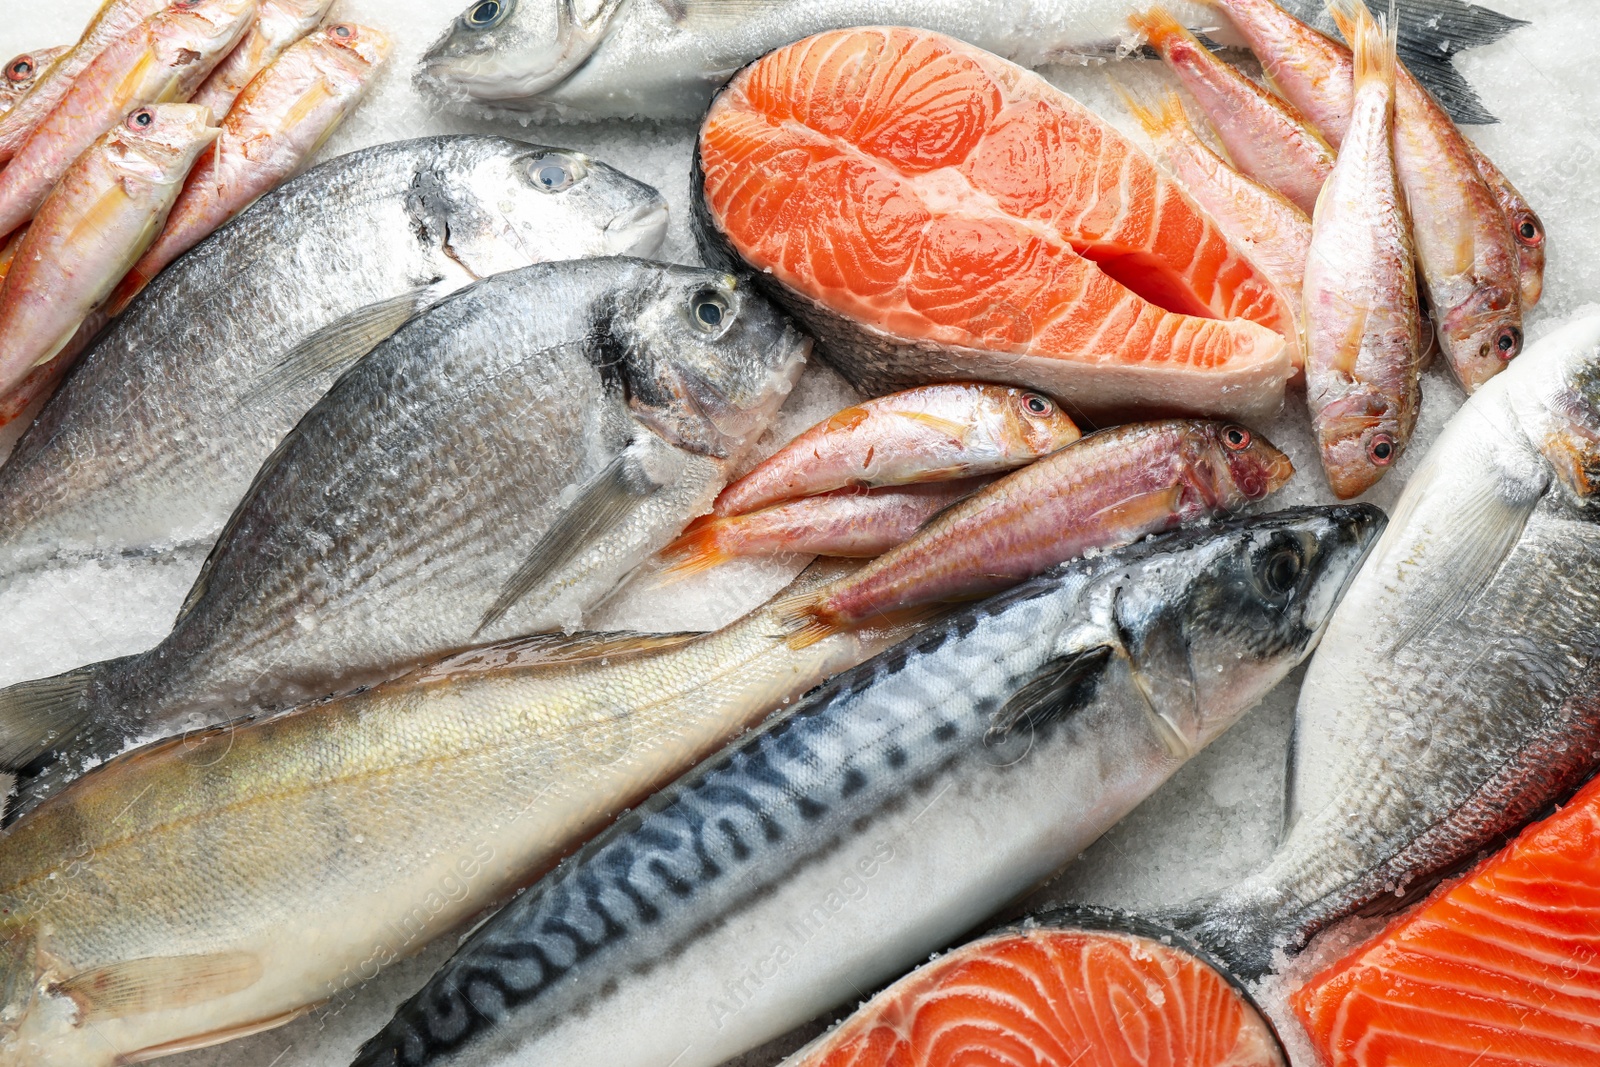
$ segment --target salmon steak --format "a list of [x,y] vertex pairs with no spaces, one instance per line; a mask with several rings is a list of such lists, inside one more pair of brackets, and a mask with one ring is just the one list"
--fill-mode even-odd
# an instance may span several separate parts
[[1116,413],[1161,411],[1252,418],[1275,412],[1300,356],[1290,300],[1138,146],[1040,77],[985,51],[930,31],[869,27],[822,33],[772,52],[737,73],[711,106],[698,140],[695,221],[703,255],[726,269],[746,268],[823,342],[826,356],[859,388],[874,394],[930,381],[979,379],[1051,393],[1072,411]]
[[1290,1001],[1324,1063],[1332,1067],[1589,1067],[1600,1062],[1600,781],[1587,784],[1564,809],[1524,830],[1510,845],[1387,926],[1382,932],[1294,992]]
[[1246,994],[1198,954],[1178,945],[1171,933],[1092,928],[1060,927],[1047,917],[1043,923],[981,937],[917,969],[870,1000],[845,1022],[787,1060],[782,1067],[944,1067],[979,1063],[1057,1067],[1286,1067],[1276,1035]]

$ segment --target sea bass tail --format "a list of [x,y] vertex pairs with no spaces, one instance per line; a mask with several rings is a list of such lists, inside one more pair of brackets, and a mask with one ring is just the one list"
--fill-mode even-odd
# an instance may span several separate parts
[[92,704],[91,691],[105,664],[97,663],[50,677],[19,683],[0,691],[0,770],[15,771],[23,769],[76,737],[90,717]]

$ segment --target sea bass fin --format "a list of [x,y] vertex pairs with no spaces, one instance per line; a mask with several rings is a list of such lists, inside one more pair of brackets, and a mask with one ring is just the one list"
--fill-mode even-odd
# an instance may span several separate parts
[[575,633],[574,635],[540,634],[465,651],[422,669],[414,677],[419,683],[475,673],[525,667],[570,665],[602,659],[619,658],[668,651],[682,647],[707,635],[698,631],[658,634],[626,632]]
[[617,526],[651,495],[657,484],[630,448],[623,451],[586,485],[578,496],[544,534],[525,560],[505,583],[496,599],[483,616],[474,637],[499,622],[513,606],[547,577],[556,573],[575,558],[589,545]]
[[24,768],[53,748],[72,739],[89,719],[88,691],[103,665],[93,664],[54,676],[20,683],[0,691],[0,770],[15,771]]
[[[1392,658],[1398,650],[1430,633],[1436,626],[1460,616],[1483,591],[1518,540],[1541,495],[1533,491],[1515,499],[1506,499],[1495,487],[1496,478],[1480,477],[1473,493],[1452,516],[1448,542],[1441,550],[1443,558],[1432,568],[1435,573],[1449,579],[1428,583],[1428,589],[1404,606],[1412,621],[1393,636],[1386,653]],[[1412,476],[1420,481],[1423,470]],[[1396,521],[1396,528],[1405,528]]]
[[359,308],[313,332],[290,350],[274,365],[266,370],[253,389],[246,394],[243,403],[273,398],[322,378],[330,381],[352,366],[413,316],[434,302],[433,288],[425,287]]
[[1017,690],[1001,709],[995,713],[989,731],[990,742],[1001,741],[1023,727],[1034,729],[1068,714],[1092,700],[1101,674],[1115,651],[1109,643],[1067,653],[1046,663],[1033,679]]
[[177,1009],[223,997],[250,987],[260,979],[264,968],[254,953],[230,951],[212,954],[133,959],[82,973],[55,984],[52,991],[76,1002],[83,1022],[102,1021],[151,1012]]

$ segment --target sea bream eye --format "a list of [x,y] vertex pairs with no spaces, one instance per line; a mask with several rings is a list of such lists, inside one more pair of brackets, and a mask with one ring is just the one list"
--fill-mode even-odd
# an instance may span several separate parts
[[691,319],[698,328],[709,333],[719,331],[732,317],[732,309],[727,299],[718,292],[711,290],[703,290],[695,295],[690,302],[690,311]]
[[482,0],[469,8],[463,19],[465,25],[469,28],[477,30],[487,29],[499,23],[512,6],[509,0]]
[[564,191],[583,178],[588,173],[579,161],[571,157],[552,154],[535,157],[529,165],[528,173],[535,186],[543,191],[552,193]]

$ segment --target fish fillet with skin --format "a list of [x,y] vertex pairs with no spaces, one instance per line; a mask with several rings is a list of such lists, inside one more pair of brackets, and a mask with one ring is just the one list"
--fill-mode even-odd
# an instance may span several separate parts
[[[1149,0],[720,0],[652,0],[627,4],[618,0],[470,0],[418,64],[416,83],[453,104],[508,111],[540,121],[619,118],[690,121],[701,118],[715,90],[731,73],[773,49],[815,33],[863,25],[905,25],[951,35],[1029,68],[1122,57],[1129,42],[1127,17],[1148,6]],[[1492,43],[1523,22],[1461,0],[1398,0],[1405,29],[1402,46],[1408,60],[1417,60],[1430,85],[1467,121],[1492,122],[1473,91],[1450,65],[1450,57],[1461,49]],[[1216,33],[1219,20],[1206,3],[1172,0],[1169,6],[1186,27]],[[1321,16],[1325,0],[1284,0],[1303,19]]]
[[349,23],[335,23],[290,46],[246,87],[223,119],[216,147],[201,159],[182,190],[165,229],[118,286],[106,310],[115,317],[169,263],[303,167],[350,112],[359,104],[390,51],[391,41],[378,30]]
[[616,254],[649,255],[659,244],[666,225],[666,204],[655,190],[579,153],[497,137],[449,136],[382,144],[330,160],[283,184],[167,268],[87,349],[76,370],[40,413],[0,471],[0,580],[60,562],[169,550],[173,544],[211,545],[268,455],[340,374],[409,317],[476,279],[538,261]]
[[76,79],[101,53],[106,47],[136,28],[143,20],[168,6],[173,0],[105,0],[89,23],[80,39],[42,76],[38,78],[27,96],[0,118],[0,164],[8,162],[40,122],[44,120],[68,92]]
[[1074,564],[954,615],[816,690],[658,793],[490,918],[356,1056],[356,1067],[453,1067],[486,1064],[604,1064],[608,1067],[713,1067],[897,977],[1047,879],[1244,714],[1310,652],[1342,588],[1384,521],[1376,508],[1358,505],[1286,512],[1168,535]]
[[990,385],[951,383],[916,388],[854,405],[809,428],[725,489],[713,508],[714,515],[727,516],[752,511],[789,499],[847,487],[883,487],[999,473],[1025,464],[1077,440],[1081,435],[1075,424],[1047,397],[1017,389]]
[[1600,565],[1600,527],[1591,501],[1600,479],[1600,321],[1588,316],[1552,332],[1470,398],[1439,435],[1399,498],[1388,531],[1352,584],[1305,676],[1296,713],[1286,827],[1281,843],[1266,864],[1229,888],[1180,908],[1165,921],[1190,931],[1244,976],[1269,969],[1277,950],[1295,951],[1320,929],[1359,911],[1397,908],[1564,796],[1593,772],[1600,739],[1600,593],[1590,576]]
[[871,27],[817,35],[769,54],[739,73],[711,106],[698,144],[695,221],[707,261],[748,267],[768,292],[811,328],[827,357],[869,393],[927,381],[975,378],[1040,389],[1078,411],[1163,410],[1244,417],[1277,410],[1300,347],[1288,299],[1140,149],[1089,111],[1035,75],[969,45],[926,31]]
[[[1469,393],[1502,369],[1522,349],[1522,260],[1509,223],[1489,185],[1480,174],[1463,134],[1403,65],[1397,70],[1395,160],[1412,219],[1418,271],[1446,358],[1461,387]],[[1247,39],[1274,84],[1337,147],[1350,121],[1353,94],[1353,60],[1349,48],[1299,21],[1271,0],[1213,0]],[[1335,17],[1348,22],[1349,16],[1336,10]]]
[[[256,476],[194,584],[170,633],[151,650],[0,691],[4,749],[22,765],[53,751],[61,757],[22,786],[24,807],[130,742],[381,680],[467,644],[577,626],[584,614],[708,506],[772,418],[799,374],[811,345],[769,304],[722,273],[619,256],[529,266],[478,282],[412,319],[365,356],[300,421]],[[711,327],[707,304],[722,313]]]
[[1319,198],[1304,279],[1304,319],[1307,342],[1307,398],[1325,472],[1336,496],[1347,500],[1373,487],[1402,456],[1414,430],[1421,401],[1421,339],[1411,222],[1394,161],[1394,39],[1361,7],[1354,27],[1356,87],[1351,124],[1342,140],[1337,164]]
[[244,37],[216,67],[191,98],[189,102],[208,106],[219,120],[226,115],[238,96],[256,75],[268,67],[288,48],[311,33],[332,7],[333,0],[262,0],[255,22]]
[[710,635],[559,635],[476,649],[365,692],[135,750],[100,768],[0,837],[0,989],[0,1063],[8,1067],[106,1067],[157,1046],[199,1047],[282,1022],[328,998],[344,1002],[362,978],[415,951],[503,898],[637,801],[779,706],[907,636],[907,629],[864,630],[800,652],[787,647],[768,607]]
[[1111,548],[1195,520],[1231,513],[1282,488],[1294,471],[1290,461],[1269,442],[1240,426],[1194,420],[1172,420],[1122,426],[1098,432],[992,484],[940,515],[909,541],[832,586],[793,600],[790,613],[797,641],[812,640],[835,629],[861,625],[882,614],[936,602],[969,599],[1001,590],[1093,549]]
[[70,50],[70,45],[36,50],[15,56],[5,65],[0,83],[0,118],[10,112],[21,98],[29,92],[40,78],[45,75],[58,59]]
[[1424,1064],[1428,1067],[1589,1067],[1600,1060],[1600,982],[1594,964],[1600,917],[1600,782],[1591,782],[1557,813],[1525,829],[1513,842],[1291,993],[1290,1002],[1327,1067]]
[[1333,170],[1335,151],[1292,105],[1255,84],[1230,65],[1220,60],[1180,25],[1166,9],[1159,6],[1133,16],[1130,24],[1145,37],[1201,106],[1233,164],[1247,176],[1282,194],[1308,215],[1314,210],[1321,187]]
[[187,104],[167,104],[135,109],[119,126],[101,137],[80,156],[47,198],[22,237],[0,293],[0,397],[6,394],[69,346],[87,318],[160,231],[198,155],[218,139],[208,108]]
[[866,1002],[841,1024],[782,1062],[781,1067],[948,1067],[977,1062],[1112,1067],[1285,1067],[1288,1063],[1271,1025],[1245,991],[1194,947],[1170,931],[1121,916],[1087,912],[1032,915],[1020,926],[979,937],[921,966]]
[[[185,100],[247,30],[260,0],[176,0],[112,43],[78,76],[59,104],[36,126],[0,175],[0,233],[9,233],[27,222],[76,157],[97,138],[123,120],[129,111],[144,105]],[[0,380],[0,391],[16,383]]]

